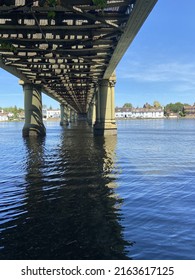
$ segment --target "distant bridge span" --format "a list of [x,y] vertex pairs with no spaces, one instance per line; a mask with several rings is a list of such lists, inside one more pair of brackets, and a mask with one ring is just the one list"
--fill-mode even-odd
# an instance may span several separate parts
[[66,123],[67,109],[72,114],[88,114],[88,118],[92,120],[94,113],[95,117],[94,131],[98,134],[116,134],[116,125],[114,113],[114,87],[116,80],[114,72],[117,65],[156,3],[156,0],[51,0],[0,0],[0,67],[19,78],[24,90],[25,98],[25,124],[23,130],[23,136],[46,134],[42,119],[42,112],[41,91],[58,101],[61,105],[61,124]]

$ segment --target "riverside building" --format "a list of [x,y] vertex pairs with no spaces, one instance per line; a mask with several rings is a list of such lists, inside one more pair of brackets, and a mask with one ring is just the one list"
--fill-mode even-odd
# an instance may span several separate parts
[[144,119],[151,118],[164,118],[164,109],[162,108],[126,108],[121,107],[123,108],[116,107],[115,110],[115,117],[118,118],[146,118]]

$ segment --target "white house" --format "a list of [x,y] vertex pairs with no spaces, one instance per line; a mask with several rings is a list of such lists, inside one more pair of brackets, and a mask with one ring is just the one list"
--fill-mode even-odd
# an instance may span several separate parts
[[10,112],[7,114],[8,118],[10,118],[14,117],[14,114]]
[[45,109],[45,108],[42,110],[43,118],[47,119],[50,118],[60,118],[61,111],[59,110],[61,109]]
[[115,110],[115,117],[118,118],[164,118],[164,112],[163,108],[118,108],[118,106]]
[[8,115],[6,113],[2,113],[1,111],[0,116],[0,121],[8,121],[9,119],[8,120]]
[[132,108],[125,108],[121,107],[123,108],[116,107],[115,110],[115,117],[118,118],[131,118],[132,116]]

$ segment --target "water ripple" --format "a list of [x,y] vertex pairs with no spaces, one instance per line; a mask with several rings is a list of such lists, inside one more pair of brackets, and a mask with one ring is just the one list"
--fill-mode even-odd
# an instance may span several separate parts
[[195,227],[194,219],[195,215],[194,203],[195,199],[195,137],[195,120],[172,121],[164,120],[135,120],[118,122],[118,137],[94,137],[90,128],[83,123],[63,129],[56,123],[47,123],[47,138],[40,140],[22,139],[21,134],[22,124],[16,123],[0,124],[0,131],[1,159],[3,163],[0,168],[0,259],[149,259],[195,259],[193,247]]

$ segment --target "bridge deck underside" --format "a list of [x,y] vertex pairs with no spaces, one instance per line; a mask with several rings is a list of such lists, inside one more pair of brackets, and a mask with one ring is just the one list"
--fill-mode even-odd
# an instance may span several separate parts
[[44,92],[51,96],[63,104],[67,103],[78,112],[86,112],[87,108],[93,97],[98,81],[104,78],[110,78],[105,75],[106,71],[111,73],[115,67],[110,65],[110,61],[125,29],[130,16],[136,5],[134,0],[114,0],[106,1],[106,6],[98,6],[95,0],[41,0],[37,1],[29,0],[8,0],[4,1],[0,0],[0,66],[14,74],[26,82],[42,86]]

